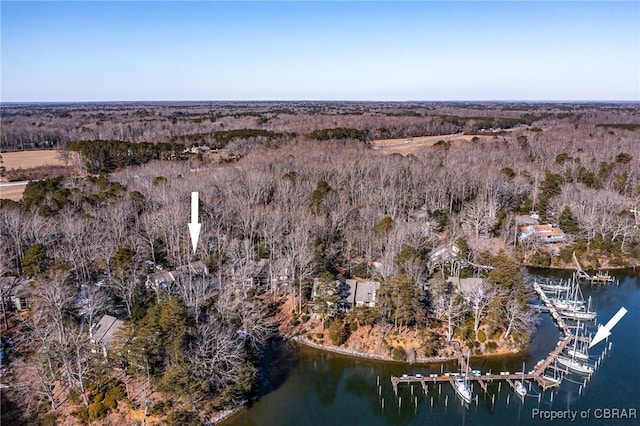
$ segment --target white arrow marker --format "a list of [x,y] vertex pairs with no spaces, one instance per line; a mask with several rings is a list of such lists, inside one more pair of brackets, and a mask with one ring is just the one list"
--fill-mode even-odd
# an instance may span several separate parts
[[195,254],[200,232],[201,225],[198,221],[199,197],[199,192],[191,192],[191,221],[188,225],[194,254]]
[[622,306],[619,310],[604,326],[600,325],[596,333],[589,346],[589,349],[606,338],[611,335],[611,330],[622,318],[628,311]]

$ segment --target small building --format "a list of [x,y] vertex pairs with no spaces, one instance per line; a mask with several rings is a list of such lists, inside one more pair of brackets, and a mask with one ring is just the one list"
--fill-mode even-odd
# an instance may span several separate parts
[[[370,307],[376,307],[377,295],[380,287],[380,283],[376,281],[371,281],[360,279],[343,279],[341,280],[335,280],[335,288],[339,295],[338,305],[340,310],[349,311],[355,307],[359,306]],[[317,294],[317,290],[319,283],[319,278],[315,278],[313,284],[311,296],[313,305]]]
[[24,311],[29,309],[32,290],[31,285],[30,287],[31,280],[21,278],[13,276],[11,277],[0,277],[0,288],[2,288],[2,293],[9,298],[9,308],[18,311]]
[[106,357],[110,346],[116,333],[125,322],[110,315],[104,315],[97,324],[93,327],[91,341],[97,347],[92,352],[96,353],[100,350],[102,352],[104,357]]
[[161,289],[165,289],[169,287],[169,285],[175,282],[175,277],[172,272],[160,270],[148,276],[146,282],[147,287],[153,288],[157,290]]
[[266,284],[269,279],[269,263],[267,259],[261,259],[257,261],[253,260],[247,260],[244,259],[237,261],[232,265],[231,272],[231,277],[234,282],[239,283],[243,283],[249,285],[257,285]]
[[195,276],[205,276],[209,275],[209,270],[205,263],[201,261],[194,262],[179,266],[173,271],[158,270],[147,277],[146,284],[147,288],[151,288],[158,292],[161,290],[166,290],[182,276],[188,275]]
[[209,275],[209,270],[205,263],[201,261],[198,261],[190,263],[177,267],[173,275],[176,276],[181,274],[202,275]]
[[544,243],[556,243],[564,241],[564,232],[558,227],[551,224],[540,224],[536,225],[524,225],[519,228],[518,240],[521,241],[532,237]]
[[380,282],[374,281],[351,279],[346,280],[346,282],[348,289],[343,300],[346,308],[350,310],[357,306],[375,307],[377,300],[377,293],[380,287]]
[[447,277],[447,284],[451,284],[452,288],[456,288],[460,293],[464,293],[468,292],[476,287],[482,283],[482,278],[474,277],[467,278],[451,277]]
[[278,287],[286,285],[290,281],[289,262],[285,259],[277,259],[270,264],[269,271],[270,269],[271,283],[272,287]]

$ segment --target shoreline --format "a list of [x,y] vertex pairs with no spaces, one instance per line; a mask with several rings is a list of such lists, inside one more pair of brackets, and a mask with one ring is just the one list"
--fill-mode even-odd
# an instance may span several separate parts
[[[300,336],[293,336],[288,338],[296,343],[323,351],[331,352],[355,358],[369,359],[373,360],[389,362],[408,365],[431,364],[443,363],[458,360],[456,356],[417,357],[416,362],[412,363],[405,361],[398,361],[389,356],[368,353],[346,348],[342,348],[335,346],[329,346],[312,342],[305,338]],[[505,352],[477,355],[471,358],[490,358],[502,356],[516,356],[526,351],[524,349],[514,352]]]
[[[532,268],[536,269],[554,271],[574,271],[577,269],[574,267],[569,267],[551,266],[545,267],[537,266],[521,262],[521,266],[528,268]],[[597,269],[585,269],[585,272],[592,271],[612,271],[631,270],[635,270],[640,268],[640,264],[638,265],[630,265],[614,267],[610,267]]]
[[212,424],[218,424],[228,419],[240,411],[241,409],[246,407],[249,401],[244,401],[236,407],[224,410],[219,412],[215,415],[210,418],[209,421]]

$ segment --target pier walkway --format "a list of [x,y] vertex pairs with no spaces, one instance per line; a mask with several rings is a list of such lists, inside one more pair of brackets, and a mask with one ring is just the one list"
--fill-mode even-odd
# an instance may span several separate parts
[[536,364],[530,373],[515,373],[503,372],[499,374],[486,374],[474,375],[460,348],[457,348],[456,353],[462,374],[455,373],[433,374],[425,376],[419,374],[411,375],[404,375],[400,377],[392,376],[391,381],[394,393],[398,393],[398,385],[404,384],[420,383],[426,394],[428,390],[428,385],[446,382],[453,386],[455,379],[464,375],[471,381],[477,382],[483,390],[487,393],[487,384],[495,381],[504,380],[514,387],[513,380],[529,380],[536,381],[543,390],[558,386],[561,381],[545,376],[544,372],[551,366],[566,347],[575,339],[582,341],[591,342],[589,337],[576,337],[572,332],[540,286],[534,282],[533,286],[543,303],[545,308],[552,316],[562,333],[563,337],[545,359]]

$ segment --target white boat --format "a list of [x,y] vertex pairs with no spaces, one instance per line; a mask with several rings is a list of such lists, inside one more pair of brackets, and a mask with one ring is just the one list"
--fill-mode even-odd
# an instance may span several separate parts
[[578,320],[590,321],[596,318],[597,314],[596,312],[591,310],[591,297],[589,297],[587,306],[586,311],[584,308],[580,309],[569,309],[560,311],[560,315],[566,318]]
[[[460,375],[455,379],[454,384],[454,389],[457,394],[462,398],[464,402],[469,403],[471,402],[472,395],[471,386],[468,378],[466,374]],[[468,366],[469,364],[470,350],[467,356],[467,361],[466,365]]]
[[466,402],[469,403],[471,402],[472,394],[470,385],[466,377],[463,379],[457,379],[454,383],[454,389],[459,396]]
[[588,312],[573,310],[563,310],[558,313],[563,317],[576,320],[589,321],[594,320],[597,316],[597,312],[592,312],[586,311]]
[[521,381],[515,381],[514,384],[514,389],[517,394],[522,398],[524,398],[525,397],[527,392],[523,382]]
[[577,310],[584,310],[584,306],[585,302],[583,301],[576,300],[554,299],[549,299],[552,304],[558,309]]
[[581,339],[580,346],[578,346],[578,341],[580,336],[583,329],[579,320],[576,327],[576,335],[573,340],[573,347],[566,350],[566,352],[572,359],[576,360],[589,361],[588,348],[585,341]]
[[549,284],[537,283],[539,287],[543,290],[551,292],[563,292],[567,291],[570,287],[570,285],[561,283],[559,284]]
[[593,367],[586,363],[573,359],[561,356],[558,356],[557,359],[558,363],[562,365],[575,372],[583,374],[592,374],[594,371]]
[[569,349],[565,352],[573,358],[576,359],[587,361],[589,360],[589,355],[586,353],[573,349]]

